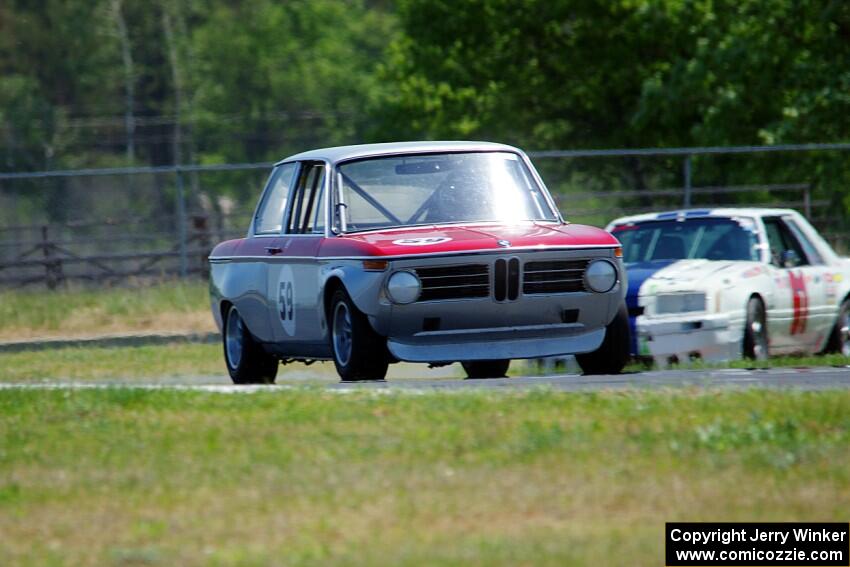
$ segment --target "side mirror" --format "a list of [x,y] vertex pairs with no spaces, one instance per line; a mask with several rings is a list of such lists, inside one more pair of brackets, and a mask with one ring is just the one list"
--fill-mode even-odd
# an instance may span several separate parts
[[797,267],[800,263],[800,258],[798,254],[793,250],[789,249],[782,252],[781,257],[781,266],[785,268],[792,268]]

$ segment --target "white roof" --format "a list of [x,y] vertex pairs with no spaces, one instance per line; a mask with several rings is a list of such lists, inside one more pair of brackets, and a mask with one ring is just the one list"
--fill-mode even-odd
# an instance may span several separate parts
[[779,216],[799,213],[791,209],[748,207],[741,207],[737,208],[698,208],[664,211],[621,217],[611,221],[609,225],[616,225],[677,218],[681,217],[688,218],[713,217],[748,217]]
[[438,152],[504,151],[522,154],[521,150],[508,145],[489,142],[471,141],[417,141],[415,142],[398,142],[343,146],[311,150],[290,156],[277,163],[299,160],[322,160],[335,164],[343,161],[368,157],[415,153]]

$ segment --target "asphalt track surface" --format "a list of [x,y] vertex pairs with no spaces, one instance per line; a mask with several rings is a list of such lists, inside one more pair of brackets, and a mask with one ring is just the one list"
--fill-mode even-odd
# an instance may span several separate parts
[[[754,388],[804,390],[850,389],[850,367],[838,367],[751,369],[667,370],[604,376],[584,376],[573,374],[556,374],[545,376],[528,376],[483,380],[468,380],[447,377],[429,378],[408,377],[376,382],[341,383],[327,378],[320,378],[296,371],[289,372],[279,384],[264,386],[235,386],[224,376],[177,377],[143,381],[118,379],[80,382],[56,380],[24,383],[0,383],[0,390],[17,389],[58,390],[71,389],[131,388],[157,390],[162,389],[229,393],[271,391],[285,391],[293,388],[316,387],[334,392],[345,393],[361,391],[413,393],[484,390],[489,391],[519,391],[533,389],[545,389],[568,392],[619,391],[650,389],[743,389]],[[422,368],[422,375],[432,372]]]

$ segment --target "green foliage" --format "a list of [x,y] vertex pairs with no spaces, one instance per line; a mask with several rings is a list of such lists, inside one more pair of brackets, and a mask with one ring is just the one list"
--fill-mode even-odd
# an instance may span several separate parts
[[[680,146],[840,141],[850,129],[850,71],[841,62],[850,60],[850,3],[824,0],[472,0],[460,3],[443,0],[313,0],[229,2],[218,0],[157,1],[109,0],[76,1],[42,0],[0,5],[0,160],[6,170],[22,170],[134,162],[158,165],[176,162],[268,161],[307,148],[326,145],[422,138],[477,138],[504,141],[532,149]],[[781,182],[814,182],[818,195],[842,205],[850,178],[845,154],[779,156],[696,159],[694,183],[705,186]],[[635,159],[552,166],[553,186],[562,191],[678,186],[682,166],[676,161]],[[204,181],[204,189],[231,193],[242,201],[254,201],[256,179],[235,173]],[[15,185],[26,202],[21,212],[51,206],[51,218],[65,214],[67,204],[54,195]]]
[[460,4],[446,1],[401,0],[398,8],[405,35],[390,46],[390,58],[381,73],[390,82],[383,100],[399,114],[410,116],[411,135],[448,136],[481,133],[537,148],[718,145],[842,139],[848,129],[850,72],[835,64],[850,57],[850,44],[845,40],[850,24],[850,6],[841,2],[771,0],[720,1],[640,0],[546,2],[540,1],[479,0]]
[[[386,84],[374,108],[381,109],[379,129],[400,128],[405,137],[447,138],[466,137],[497,139],[533,149],[733,145],[841,141],[850,127],[850,72],[837,62],[850,60],[850,4],[844,2],[765,0],[685,1],[681,0],[547,1],[478,0],[464,3],[424,0],[402,0],[397,7],[405,34],[390,46],[388,60],[379,70]],[[839,203],[850,180],[845,154],[810,157],[796,156],[793,164],[784,156],[707,159],[695,164],[699,184],[709,185],[811,181],[823,195]],[[598,167],[588,180],[579,167],[567,173],[565,189],[599,182],[610,189],[679,185],[678,170],[671,179],[667,165],[629,158],[616,168]]]

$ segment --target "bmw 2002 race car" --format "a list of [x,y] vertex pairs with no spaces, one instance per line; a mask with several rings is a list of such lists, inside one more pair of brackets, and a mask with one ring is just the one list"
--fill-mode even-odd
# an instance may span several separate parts
[[463,142],[411,142],[320,149],[288,157],[274,167],[245,238],[221,243],[210,254],[212,312],[223,336],[226,365],[236,383],[269,382],[275,378],[280,361],[333,360],[342,380],[383,379],[391,362],[406,361],[442,364],[461,361],[469,377],[504,377],[511,360],[575,353],[586,373],[617,373],[628,357],[628,324],[624,300],[625,282],[619,242],[605,230],[564,222],[528,157],[518,149],[500,144]]
[[685,210],[626,217],[615,220],[607,228],[622,242],[629,279],[627,302],[635,339],[631,351],[663,364],[697,358],[713,361],[745,357],[762,360],[773,354],[841,352],[850,357],[850,259],[839,258],[803,216],[790,209],[742,208],[738,209]]

